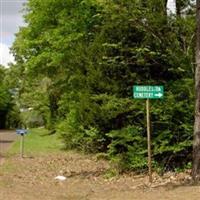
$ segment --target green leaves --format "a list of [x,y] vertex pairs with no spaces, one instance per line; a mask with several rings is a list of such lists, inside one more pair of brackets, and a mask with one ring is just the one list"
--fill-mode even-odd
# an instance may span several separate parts
[[[165,85],[165,98],[160,101],[152,101],[152,121],[154,162],[157,166],[167,162],[173,152],[175,160],[180,153],[188,150],[191,146],[191,137],[193,118],[193,83],[194,33],[195,28],[193,16],[186,14],[184,18],[171,16],[167,17],[166,1],[160,0],[152,0],[147,2],[136,0],[105,1],[101,0],[45,0],[31,0],[27,3],[25,17],[27,26],[20,29],[12,48],[17,61],[16,65],[11,70],[12,77],[15,72],[20,80],[14,79],[19,91],[20,105],[34,108],[29,117],[42,116],[45,125],[61,134],[67,148],[74,148],[88,152],[106,152],[112,160],[118,161],[123,169],[144,169],[146,165],[146,135],[145,108],[144,101],[132,100],[132,86],[138,84],[154,84]],[[185,1],[180,4],[181,9],[186,6]]]
[[107,134],[112,140],[108,147],[109,148],[108,153],[112,160],[115,162],[117,161],[118,168],[123,171],[123,170],[132,169],[134,170],[139,169],[143,169],[146,167],[147,163],[145,159],[147,151],[143,149],[143,146],[145,146],[146,142],[141,133],[142,129],[140,127],[134,126],[129,126],[126,128],[124,128],[120,130],[114,130],[110,132]]
[[6,85],[5,81],[6,69],[2,66],[0,66],[0,111],[2,111],[7,112],[9,108],[9,106],[11,102],[11,92],[10,94],[9,89]]

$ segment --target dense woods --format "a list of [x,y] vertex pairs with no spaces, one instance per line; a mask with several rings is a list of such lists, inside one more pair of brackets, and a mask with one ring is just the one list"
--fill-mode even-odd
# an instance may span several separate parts
[[6,117],[8,113],[9,107],[10,109],[11,97],[4,81],[5,71],[4,67],[2,66],[0,66],[0,128],[5,128],[6,124]]
[[[29,0],[24,9],[24,17],[27,26],[20,28],[12,48],[16,61],[9,69],[5,70],[5,82],[12,95],[10,102],[16,102],[11,107],[7,116],[9,126],[23,125],[29,127],[45,126],[52,133],[60,134],[65,144],[66,149],[77,149],[84,152],[97,153],[111,160],[120,171],[129,170],[145,170],[147,166],[147,155],[145,111],[145,101],[132,99],[132,85],[143,84],[165,85],[165,99],[152,101],[151,120],[153,155],[153,165],[155,169],[162,170],[178,169],[184,167],[191,167],[194,107],[195,31],[195,11],[192,2],[187,0],[177,1],[176,14],[167,14],[166,1],[158,0],[143,1],[135,0]],[[6,99],[0,99],[0,115],[9,104],[6,95]],[[1,87],[0,92],[0,98],[5,89]]]

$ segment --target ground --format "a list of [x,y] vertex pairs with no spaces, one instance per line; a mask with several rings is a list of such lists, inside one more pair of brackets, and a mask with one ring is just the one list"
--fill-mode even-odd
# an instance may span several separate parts
[[[190,182],[190,177],[188,173],[181,173],[177,174],[173,173],[169,173],[161,177],[156,174],[153,175],[155,181],[150,185],[148,182],[148,177],[145,175],[125,174],[112,177],[112,173],[111,167],[108,161],[97,159],[97,157],[92,155],[85,155],[74,152],[57,151],[50,153],[44,153],[34,154],[28,153],[23,160],[16,154],[6,154],[5,161],[0,167],[0,200],[74,200],[175,200],[195,200],[199,199],[200,193],[200,187],[191,185]],[[54,178],[59,175],[66,176],[66,181],[59,181]]]
[[9,130],[0,130],[0,148],[1,152],[5,152],[16,138],[17,137],[15,133],[15,131]]
[[0,165],[4,160],[3,155],[9,148],[12,144],[15,139],[16,139],[16,135],[14,131],[8,130],[0,130]]

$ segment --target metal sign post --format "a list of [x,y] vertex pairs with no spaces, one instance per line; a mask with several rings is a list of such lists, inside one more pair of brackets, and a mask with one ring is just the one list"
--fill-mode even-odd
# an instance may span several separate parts
[[133,97],[136,99],[146,99],[146,112],[147,130],[147,136],[148,154],[148,166],[149,182],[152,183],[152,160],[151,143],[151,133],[150,110],[150,99],[159,99],[163,98],[164,94],[164,87],[162,86],[158,86],[140,85],[135,85],[137,86],[133,86]]
[[23,158],[24,156],[24,134],[21,134],[21,138],[20,149],[20,157]]

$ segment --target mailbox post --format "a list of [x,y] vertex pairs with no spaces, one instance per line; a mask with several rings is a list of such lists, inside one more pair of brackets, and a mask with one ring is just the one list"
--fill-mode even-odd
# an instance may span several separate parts
[[24,156],[24,135],[27,134],[27,130],[25,129],[18,129],[17,128],[16,133],[21,136],[20,147],[20,157],[23,158]]

